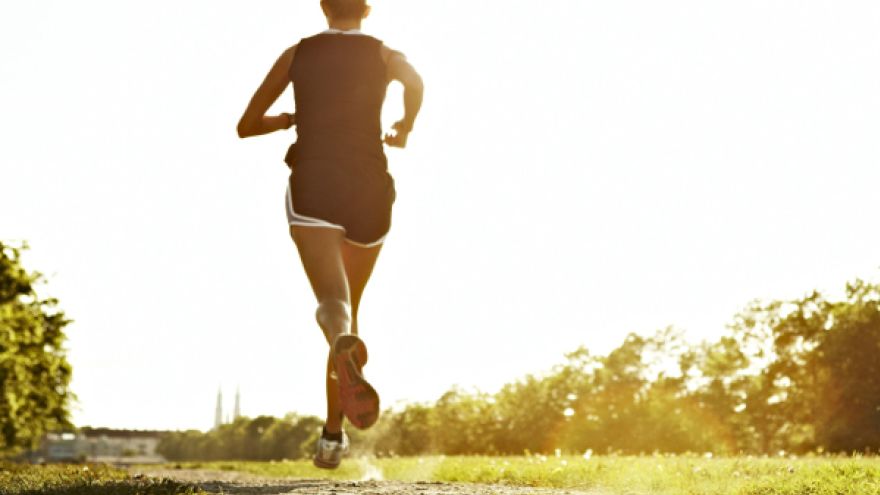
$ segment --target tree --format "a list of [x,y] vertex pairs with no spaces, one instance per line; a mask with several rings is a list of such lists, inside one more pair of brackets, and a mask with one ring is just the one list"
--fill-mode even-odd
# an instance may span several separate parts
[[[816,291],[795,301],[775,301],[765,305],[755,304],[739,315],[735,329],[738,346],[763,366],[748,379],[727,381],[733,385],[718,395],[733,400],[725,406],[744,404],[743,414],[727,415],[726,424],[738,424],[736,416],[743,416],[749,427],[737,433],[742,445],[749,446],[749,431],[755,440],[751,450],[767,453],[782,449],[795,452],[809,451],[817,448],[839,452],[880,448],[880,362],[876,358],[880,349],[880,286],[858,280],[847,285],[846,300],[831,302]],[[746,360],[728,369],[704,370],[707,377],[730,377],[750,363]],[[736,349],[728,349],[720,355],[730,356],[736,353]],[[712,399],[704,390],[703,399]]]
[[439,429],[434,423],[434,405],[416,404],[409,404],[400,412],[385,411],[380,418],[380,422],[366,434],[357,439],[352,437],[353,444],[359,445],[368,444],[374,454],[385,455],[391,454],[408,456],[421,455],[434,452],[433,438]]
[[43,434],[51,430],[71,427],[69,420],[69,406],[74,397],[69,388],[72,370],[62,345],[65,339],[63,328],[71,322],[57,307],[57,299],[41,299],[34,288],[44,280],[39,273],[29,273],[21,266],[20,255],[25,246],[10,246],[0,242],[0,450],[34,447]]
[[825,306],[826,312],[823,316],[824,326],[823,338],[817,341],[811,354],[815,369],[814,415],[811,420],[817,444],[827,450],[844,452],[880,449],[880,362],[877,358],[880,353],[880,285],[872,285],[859,280],[847,286],[847,301]]
[[469,393],[455,387],[443,395],[434,405],[429,424],[436,428],[433,437],[434,447],[445,454],[458,455],[478,452],[490,454],[495,453],[493,440],[501,419],[496,416],[494,403],[488,394],[478,392]]

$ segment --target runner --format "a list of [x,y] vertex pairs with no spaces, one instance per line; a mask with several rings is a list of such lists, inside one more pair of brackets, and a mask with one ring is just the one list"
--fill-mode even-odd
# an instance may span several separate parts
[[[395,191],[382,144],[404,148],[422,103],[423,87],[421,78],[401,52],[390,49],[379,40],[360,32],[361,23],[371,11],[365,0],[321,0],[329,28],[294,45],[283,52],[253,96],[238,125],[238,135],[243,138],[296,127],[298,138],[284,158],[291,170],[285,201],[289,229],[317,300],[316,319],[331,347],[326,370],[327,417],[313,462],[320,468],[337,468],[350,443],[342,427],[343,416],[357,428],[368,428],[379,418],[379,396],[360,371],[367,360],[366,346],[358,336],[357,318],[360,300],[390,226]],[[395,79],[404,85],[404,117],[393,125],[392,132],[382,136],[380,115],[388,84]],[[265,114],[290,83],[294,91],[296,113]]]

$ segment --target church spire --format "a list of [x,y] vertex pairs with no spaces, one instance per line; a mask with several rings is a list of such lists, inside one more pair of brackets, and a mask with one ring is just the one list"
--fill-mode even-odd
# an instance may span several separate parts
[[218,428],[223,422],[222,401],[222,390],[218,387],[217,399],[216,403],[214,428]]
[[238,419],[240,416],[240,392],[238,387],[236,387],[236,393],[235,397],[233,417],[233,421]]

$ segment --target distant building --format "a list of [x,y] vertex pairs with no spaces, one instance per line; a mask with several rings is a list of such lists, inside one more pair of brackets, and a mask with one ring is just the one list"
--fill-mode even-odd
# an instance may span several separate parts
[[124,430],[104,428],[93,428],[85,427],[76,432],[54,433],[47,434],[42,441],[40,448],[30,454],[31,460],[51,462],[103,462],[115,464],[136,464],[165,462],[164,458],[155,451],[164,432],[151,430]]
[[240,398],[240,391],[237,386],[235,394],[233,412],[231,416],[228,411],[224,417],[223,410],[223,399],[222,388],[218,388],[215,410],[214,427],[215,429],[224,424],[229,424],[241,417],[240,407],[241,403]]
[[222,389],[218,388],[216,404],[215,411],[215,415],[214,428],[218,428],[224,422],[223,418],[222,409]]
[[233,420],[237,419],[241,416],[240,411],[240,392],[238,387],[236,387],[236,392],[234,405]]
[[31,456],[38,460],[43,460],[51,462],[72,462],[85,460],[85,452],[86,448],[84,438],[80,435],[73,433],[49,433],[44,437],[40,447],[36,451],[32,452]]

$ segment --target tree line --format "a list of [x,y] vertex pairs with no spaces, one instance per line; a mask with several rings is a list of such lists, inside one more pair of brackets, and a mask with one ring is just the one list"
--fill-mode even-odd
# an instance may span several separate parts
[[313,454],[314,446],[319,436],[323,421],[317,417],[289,414],[283,418],[264,416],[253,418],[239,417],[233,423],[223,424],[206,433],[196,430],[166,433],[157,447],[157,453],[170,460],[187,460],[196,461],[229,460],[233,459],[263,461],[286,459],[299,459]]
[[833,302],[816,292],[795,301],[754,302],[734,318],[725,335],[714,341],[692,346],[670,327],[647,337],[630,333],[621,345],[604,356],[594,356],[584,347],[568,355],[566,362],[543,376],[528,376],[491,395],[453,389],[431,405],[413,405],[385,416],[385,432],[376,436],[375,450],[400,454],[447,453],[519,454],[527,451],[547,453],[559,449],[570,452],[668,453],[707,452],[722,454],[825,451],[842,452],[880,450],[880,286],[857,281],[847,285],[845,300]]
[[[351,431],[356,446],[380,455],[451,454],[507,454],[593,451],[598,453],[709,452],[722,454],[878,451],[880,441],[880,285],[857,280],[847,284],[844,298],[834,301],[817,292],[792,301],[753,302],[733,318],[725,333],[716,340],[692,345],[671,327],[646,336],[631,333],[611,352],[600,356],[581,347],[547,373],[526,376],[491,394],[454,388],[432,403],[414,404],[384,413],[378,425],[366,432]],[[39,273],[27,271],[20,262],[23,245],[0,244],[0,452],[8,453],[34,446],[46,432],[70,429],[71,367],[66,357],[64,328],[70,323],[55,299],[41,297],[36,290],[44,281]],[[162,438],[160,451],[170,459],[293,459],[311,455],[321,422],[315,417],[291,415],[284,418],[245,418],[206,433],[194,431],[171,433]]]
[[[735,316],[724,335],[714,341],[692,344],[671,327],[647,336],[629,334],[619,346],[605,355],[595,355],[585,348],[578,349],[548,373],[526,376],[491,394],[454,388],[432,403],[409,405],[397,411],[386,411],[376,426],[366,432],[351,431],[356,448],[379,455],[551,453],[555,451],[635,454],[656,452],[677,453],[756,454],[871,451],[880,450],[880,286],[858,280],[847,285],[845,299],[833,302],[817,292],[793,301],[753,302]],[[160,443],[160,453],[171,459],[293,459],[310,456],[322,422],[319,418],[292,416],[285,418],[245,418],[207,433],[185,432],[170,434]]]

